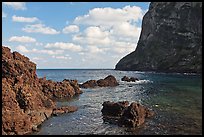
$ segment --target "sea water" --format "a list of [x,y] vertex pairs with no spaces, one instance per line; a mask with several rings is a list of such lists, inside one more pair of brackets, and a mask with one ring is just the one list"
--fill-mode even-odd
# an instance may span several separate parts
[[[109,75],[114,75],[119,83],[119,86],[113,87],[103,87],[91,89],[82,89],[83,93],[69,100],[65,101],[57,102],[57,106],[73,105],[78,107],[78,111],[71,113],[63,114],[56,117],[51,117],[41,125],[39,132],[33,133],[39,135],[87,135],[91,134],[102,135],[176,135],[198,135],[202,134],[202,76],[194,74],[183,74],[175,73],[171,74],[163,73],[146,72],[132,71],[120,71],[108,69],[38,69],[37,72],[38,77],[42,77],[46,76],[47,79],[55,81],[61,81],[64,79],[76,79],[80,84],[89,80],[95,80],[102,79]],[[155,113],[154,117],[146,119],[144,124],[139,127],[133,128],[120,127],[116,125],[109,123],[103,121],[101,110],[104,101],[112,101],[117,102],[126,100],[130,102],[137,101],[153,110]],[[127,82],[121,81],[122,76],[137,77],[140,81],[132,82]]]

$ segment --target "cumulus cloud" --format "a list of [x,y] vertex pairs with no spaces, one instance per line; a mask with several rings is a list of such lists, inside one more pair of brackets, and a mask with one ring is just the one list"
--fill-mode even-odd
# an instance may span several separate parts
[[46,44],[45,48],[55,48],[59,49],[68,50],[76,52],[78,52],[82,51],[82,47],[80,45],[76,45],[72,43],[65,43],[61,42],[58,42],[54,43],[50,43]]
[[24,46],[20,45],[15,48],[20,52],[24,53],[28,53],[30,51]]
[[3,2],[3,4],[16,10],[26,10],[26,3],[24,2]]
[[112,26],[118,23],[123,22],[136,22],[142,19],[143,15],[144,15],[144,11],[139,7],[135,6],[125,6],[125,7],[121,9],[119,8],[116,9],[108,7],[104,8],[95,8],[89,11],[88,14],[87,14],[83,16],[79,16],[75,18],[74,23],[79,24],[95,25],[95,26],[99,25],[106,26]]
[[36,17],[23,17],[14,15],[13,17],[12,15],[12,20],[15,22],[23,22],[32,23],[40,20]]
[[70,26],[66,26],[63,30],[62,32],[66,34],[68,33],[72,33],[79,32],[79,27],[76,25],[68,25]]
[[13,36],[8,40],[11,42],[15,42],[28,43],[36,42],[36,39],[32,38],[33,37],[23,36]]
[[2,18],[3,18],[7,17],[7,14],[2,11]]
[[29,33],[37,33],[48,34],[52,35],[57,34],[61,33],[60,32],[50,27],[48,27],[43,24],[35,24],[33,25],[26,25],[22,30]]
[[39,49],[34,48],[29,50],[30,49],[28,49],[24,46],[20,45],[16,47],[16,50],[22,53],[28,53],[37,54],[41,54],[56,55],[61,54],[65,51],[63,50],[53,50]]
[[33,48],[35,49],[30,50],[31,53],[41,53],[51,55],[56,55],[61,54],[65,51],[63,50],[48,50],[42,49],[44,50],[40,50]]
[[73,36],[73,41],[78,42],[82,44],[95,45],[108,45],[110,42],[110,40],[108,36],[109,36],[109,32],[101,30],[101,28],[95,26],[91,26],[91,27],[86,28],[83,33],[84,34],[78,34]]

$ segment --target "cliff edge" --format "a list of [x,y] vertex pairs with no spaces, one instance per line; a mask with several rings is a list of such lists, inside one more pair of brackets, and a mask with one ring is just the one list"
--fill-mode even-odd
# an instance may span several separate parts
[[115,69],[118,70],[130,70],[145,71],[168,72],[177,72],[182,73],[186,72],[191,73],[202,73],[202,2],[151,2],[149,8],[148,12],[144,15],[142,23],[142,29],[140,37],[137,45],[136,50],[124,57],[117,63]]

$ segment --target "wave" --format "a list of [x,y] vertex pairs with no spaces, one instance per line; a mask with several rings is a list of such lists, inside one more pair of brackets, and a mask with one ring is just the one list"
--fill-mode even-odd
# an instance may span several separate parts
[[139,80],[134,82],[120,81],[120,83],[124,83],[125,85],[125,83],[136,84],[142,84],[149,83],[153,83],[153,81],[147,80]]

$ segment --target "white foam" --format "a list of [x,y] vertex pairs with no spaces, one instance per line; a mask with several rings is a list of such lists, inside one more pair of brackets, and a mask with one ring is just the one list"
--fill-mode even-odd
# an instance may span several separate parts
[[132,84],[138,84],[149,83],[153,83],[153,81],[147,80],[137,80],[139,81],[131,82],[133,81],[129,82],[125,81],[119,81],[123,84],[127,83]]

